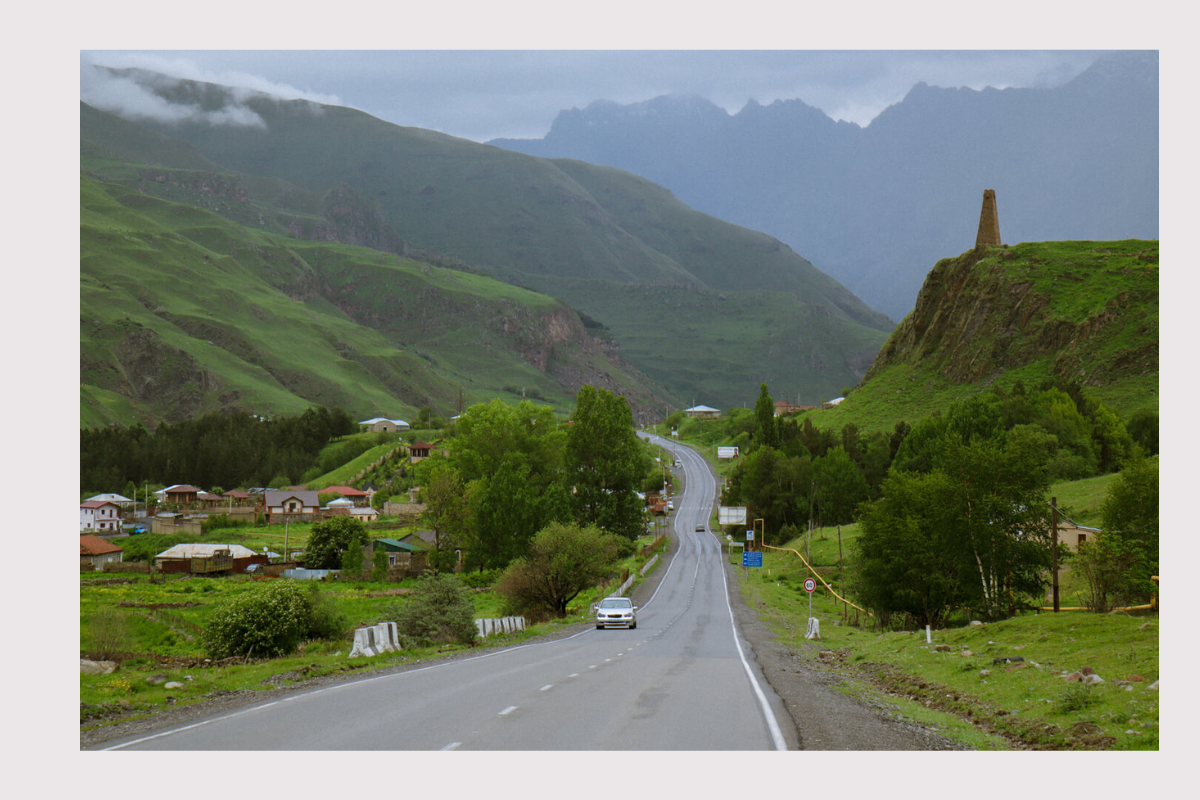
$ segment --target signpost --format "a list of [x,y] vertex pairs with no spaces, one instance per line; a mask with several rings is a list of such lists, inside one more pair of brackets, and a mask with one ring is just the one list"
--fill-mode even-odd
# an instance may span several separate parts
[[815,580],[810,577],[805,579],[804,586],[809,598],[809,615],[808,628],[806,634],[806,638],[819,638],[819,625],[812,615],[812,594],[815,590],[816,586]]
[[743,552],[743,567],[757,567],[761,568],[763,565],[763,552]]

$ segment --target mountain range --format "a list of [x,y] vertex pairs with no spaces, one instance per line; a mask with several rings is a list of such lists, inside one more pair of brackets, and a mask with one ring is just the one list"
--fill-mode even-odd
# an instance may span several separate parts
[[1054,88],[942,88],[920,84],[864,127],[832,118],[797,98],[763,105],[751,100],[734,115],[700,97],[666,96],[625,106],[605,100],[561,112],[543,139],[496,139],[491,145],[545,158],[570,158],[624,169],[658,183],[695,209],[778,238],[875,309],[899,322],[912,310],[924,277],[939,259],[972,248],[984,189],[996,191],[1002,239],[1007,243],[1059,240],[1157,239],[1158,233],[1158,52],[1120,52],[1103,57],[1071,81]]
[[191,110],[181,122],[123,119],[81,102],[81,425],[178,419],[226,407],[274,413],[336,403],[361,416],[400,416],[426,405],[443,414],[488,397],[536,396],[564,408],[585,381],[628,395],[639,413],[658,415],[683,404],[737,405],[753,401],[759,382],[770,382],[779,396],[807,403],[834,396],[863,376],[893,325],[786,245],[764,234],[697,212],[654,183],[627,172],[572,160],[537,158],[428,131],[392,125],[352,109],[295,101],[127,69],[111,75],[152,87],[167,105]]

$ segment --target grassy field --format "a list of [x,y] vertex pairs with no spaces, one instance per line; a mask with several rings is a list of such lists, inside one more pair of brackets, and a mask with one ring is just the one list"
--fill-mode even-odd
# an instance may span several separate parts
[[[250,590],[257,582],[246,576],[218,578],[124,574],[83,573],[80,583],[80,658],[97,658],[117,654],[122,663],[111,675],[80,675],[81,726],[85,728],[150,714],[168,704],[196,703],[223,691],[257,691],[299,683],[307,678],[394,666],[464,649],[460,646],[432,647],[347,660],[353,639],[351,631],[339,639],[306,642],[291,656],[248,662],[207,663],[198,637],[214,609],[221,603]],[[350,628],[393,619],[394,609],[417,585],[417,578],[397,583],[339,580],[314,584],[332,599]],[[591,604],[615,589],[615,579],[575,598],[565,618],[529,626],[526,631],[488,639],[488,644],[511,644],[590,619]],[[471,592],[477,618],[503,616],[503,598],[484,587]],[[615,575],[627,570],[643,581],[638,571],[652,556],[638,553],[619,563]],[[222,541],[262,542],[277,535],[255,529],[236,536],[223,536]],[[146,678],[159,675],[184,685],[175,690],[147,683]],[[291,534],[303,537],[307,526],[292,526]],[[653,539],[647,536],[640,544],[649,545]]]
[[[853,676],[838,688],[862,696],[978,749],[1103,749],[1158,750],[1159,691],[1147,688],[1159,678],[1159,617],[1075,612],[1027,614],[1008,620],[932,631],[928,644],[924,631],[886,632],[873,628],[870,618],[840,604],[821,586],[812,598],[812,613],[820,622],[820,642],[805,640],[810,604],[802,583],[807,571],[794,554],[767,551],[762,569],[749,569],[740,582],[746,601],[766,618],[782,643],[799,650],[806,665]],[[813,562],[825,577],[836,576],[836,542],[827,530],[812,543]],[[1062,675],[1091,667],[1105,682],[1095,686],[1067,682]],[[853,540],[853,526],[843,529],[843,541]],[[802,541],[790,545],[803,552]]]

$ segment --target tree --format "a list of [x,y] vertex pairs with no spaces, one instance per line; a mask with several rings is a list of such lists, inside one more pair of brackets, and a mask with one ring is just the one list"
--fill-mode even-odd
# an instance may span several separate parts
[[822,525],[846,524],[853,521],[856,507],[868,497],[870,490],[863,473],[843,448],[839,445],[812,463],[812,478],[819,488],[817,500],[820,506]]
[[895,614],[909,615],[917,626],[940,625],[949,611],[963,602],[964,596],[960,586],[961,540],[957,535],[953,482],[943,473],[920,474],[898,471],[884,480],[882,498],[864,506],[859,518],[860,533],[856,543],[858,569],[855,587],[857,598],[887,626]]
[[468,540],[474,520],[472,512],[470,487],[464,485],[460,476],[447,462],[437,458],[427,473],[421,489],[421,498],[426,507],[421,517],[432,529],[434,536],[433,549],[438,555],[436,560],[440,560],[443,553],[450,553],[464,544]]
[[441,644],[475,645],[478,631],[474,623],[475,609],[467,590],[458,578],[451,575],[427,574],[420,579],[412,597],[404,602],[389,609],[389,615],[394,617],[403,647],[423,647]]
[[473,514],[472,535],[468,542],[468,563],[483,569],[502,568],[515,558],[523,554],[528,543],[535,533],[550,522],[569,519],[569,501],[561,482],[542,486],[533,473],[526,456],[517,451],[503,456],[493,476],[478,479],[471,487]]
[[1155,591],[1150,576],[1157,575],[1160,567],[1159,552],[1159,483],[1158,460],[1146,458],[1140,449],[1135,449],[1126,466],[1110,486],[1102,506],[1102,532],[1098,538],[1106,541],[1108,550],[1130,561],[1130,569],[1124,570],[1119,592],[1125,596],[1147,598]]
[[[366,528],[360,520],[345,516],[337,516],[313,524],[301,563],[304,567],[312,569],[339,569],[342,564],[342,553],[352,548],[360,548],[367,543]],[[359,566],[361,572],[361,560]]]
[[574,520],[583,525],[595,525],[606,531],[633,540],[644,532],[643,505],[636,494],[651,469],[651,462],[636,435],[630,408],[625,398],[606,390],[585,385],[579,390],[567,437],[564,462],[565,479],[574,490],[571,496],[571,509]]
[[583,527],[572,524],[554,523],[539,531],[531,541],[527,554],[510,565],[495,586],[497,592],[507,597],[512,610],[534,615],[547,612],[556,617],[565,616],[569,603],[583,591],[609,575],[618,556],[618,538],[593,526]]
[[756,444],[763,446],[775,447],[778,440],[774,412],[774,402],[765,383],[760,383],[760,393],[756,401],[754,410],[755,422],[754,436]]
[[[929,447],[929,472],[892,471],[884,482],[882,498],[861,508],[859,593],[867,605],[880,614],[907,613],[927,624],[934,624],[952,607],[966,607],[991,619],[1005,616],[1017,606],[1042,595],[1050,562],[1049,529],[1043,509],[1047,482],[1042,464],[1042,437],[1017,430],[989,435],[977,428],[972,436],[960,430],[944,434],[940,447]],[[921,428],[919,423],[900,449],[901,454]]]
[[[810,458],[806,457],[788,457],[771,447],[760,447],[741,459],[731,475],[725,498],[727,504],[741,504],[748,507],[753,518],[764,520],[764,542],[770,544],[784,541],[782,530],[786,526],[807,518],[807,499],[811,484]],[[801,507],[801,497],[806,500]]]
[[1126,425],[1126,429],[1134,444],[1141,446],[1147,456],[1157,455],[1159,451],[1159,416],[1158,411],[1143,409],[1134,413]]

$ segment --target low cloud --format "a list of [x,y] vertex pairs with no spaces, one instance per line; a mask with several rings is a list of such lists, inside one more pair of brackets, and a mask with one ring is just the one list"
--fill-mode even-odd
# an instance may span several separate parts
[[[103,54],[81,53],[80,70],[80,99],[92,106],[130,120],[150,120],[171,124],[189,122],[220,126],[266,127],[266,123],[246,102],[249,98],[264,94],[282,100],[308,100],[314,112],[319,111],[319,104],[339,104],[336,97],[311,93],[245,73],[229,72],[215,73],[203,70],[187,60],[179,59],[170,60],[136,54]],[[205,109],[196,104],[173,102],[159,93],[178,84],[182,80],[200,81],[229,87],[228,102],[219,109]],[[132,68],[145,71],[134,75],[117,74],[111,71]]]

